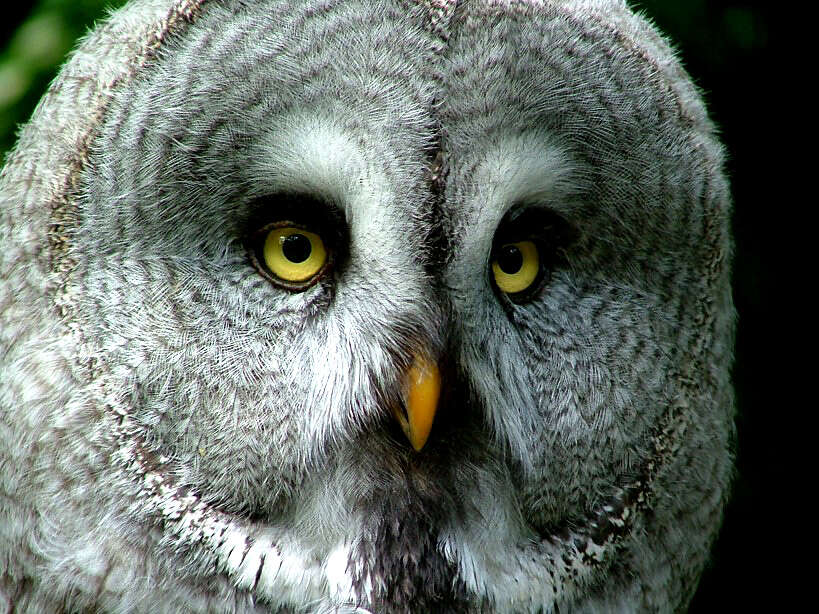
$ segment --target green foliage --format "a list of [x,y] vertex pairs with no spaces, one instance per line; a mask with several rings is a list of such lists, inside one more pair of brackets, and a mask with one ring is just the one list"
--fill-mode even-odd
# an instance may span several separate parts
[[27,17],[0,49],[0,152],[6,152],[13,144],[17,127],[20,123],[25,122],[77,39],[97,20],[107,14],[107,10],[121,6],[125,0],[40,0]]

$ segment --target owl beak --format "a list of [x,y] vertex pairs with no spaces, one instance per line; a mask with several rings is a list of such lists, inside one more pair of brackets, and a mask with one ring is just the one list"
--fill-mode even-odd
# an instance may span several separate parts
[[405,414],[399,411],[395,411],[395,416],[415,451],[420,451],[424,446],[429,436],[437,408],[441,385],[441,378],[437,364],[425,357],[416,356],[414,361],[407,373],[404,408]]

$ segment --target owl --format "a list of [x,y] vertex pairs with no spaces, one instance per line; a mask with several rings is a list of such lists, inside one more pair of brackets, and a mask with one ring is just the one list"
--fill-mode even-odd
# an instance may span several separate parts
[[133,0],[84,38],[25,126],[0,175],[0,608],[3,612],[402,613],[455,612],[495,613],[661,611],[686,609],[719,526],[731,479],[733,425],[730,199],[721,146],[695,87],[660,34],[619,0]]

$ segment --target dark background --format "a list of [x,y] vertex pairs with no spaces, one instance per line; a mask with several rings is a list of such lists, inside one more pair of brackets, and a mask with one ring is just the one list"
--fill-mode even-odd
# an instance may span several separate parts
[[[786,233],[780,213],[789,204],[777,178],[787,162],[772,153],[781,151],[774,117],[782,105],[780,63],[773,53],[777,31],[773,19],[777,12],[774,3],[691,0],[631,0],[631,4],[649,16],[674,42],[688,71],[702,91],[728,151],[727,170],[733,186],[735,250],[733,283],[735,304],[739,315],[733,375],[737,394],[737,471],[733,493],[710,565],[703,576],[690,611],[783,609],[795,596],[794,560],[789,560],[782,544],[800,537],[791,533],[790,514],[782,505],[790,499],[783,479],[788,468],[783,452],[786,430],[795,426],[787,417],[791,402],[787,389],[773,384],[787,381],[780,347],[781,327],[773,325],[774,285],[778,280]],[[0,157],[12,146],[16,129],[28,117],[75,40],[109,9],[125,3],[121,0],[44,0],[5,7],[0,32]]]

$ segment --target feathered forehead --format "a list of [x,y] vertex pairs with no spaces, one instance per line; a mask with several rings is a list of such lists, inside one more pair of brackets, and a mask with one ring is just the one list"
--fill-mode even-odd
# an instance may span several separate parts
[[[581,30],[583,37],[598,38],[596,45],[608,45],[612,61],[643,62],[659,80],[655,84],[670,91],[694,128],[710,133],[713,129],[698,92],[677,59],[674,50],[656,29],[630,9],[625,0],[413,0],[409,5],[421,10],[424,27],[437,36],[443,44],[438,53],[443,53],[450,37],[463,27],[465,21],[475,19],[488,29],[493,24],[506,18],[525,21],[527,29],[535,35],[551,20],[570,22]],[[496,45],[511,44],[510,40],[494,39]],[[607,33],[608,42],[599,38],[601,32]],[[570,40],[557,41],[558,45],[570,45]]]
[[[96,138],[97,128],[104,119],[116,91],[127,88],[136,76],[152,69],[155,60],[174,38],[181,37],[209,9],[207,0],[136,0],[127,5],[85,39],[52,85],[8,158],[3,173],[10,185],[19,180],[26,192],[13,198],[21,207],[19,217],[13,210],[9,213],[40,236],[46,227],[57,228],[70,221],[65,207],[79,171],[85,166],[89,148]],[[454,0],[417,0],[400,2],[396,12],[405,11],[420,15],[433,36],[427,40],[433,54],[447,53],[450,39],[470,21],[484,30],[500,21],[521,20],[536,31],[553,18],[569,21],[584,29],[595,28],[616,44],[605,51],[629,62],[643,64],[656,89],[662,89],[678,107],[690,128],[704,136],[709,150],[719,149],[698,94],[666,43],[647,22],[631,13],[624,2],[617,0],[486,0],[482,2],[458,2]],[[51,243],[58,252],[63,239],[55,234]],[[711,167],[716,170],[720,165],[718,152]],[[60,219],[47,221],[48,211]],[[439,75],[439,82],[446,82],[449,76]],[[601,38],[597,45],[609,44]],[[511,43],[492,40],[498,45]],[[43,209],[42,202],[53,204]]]

